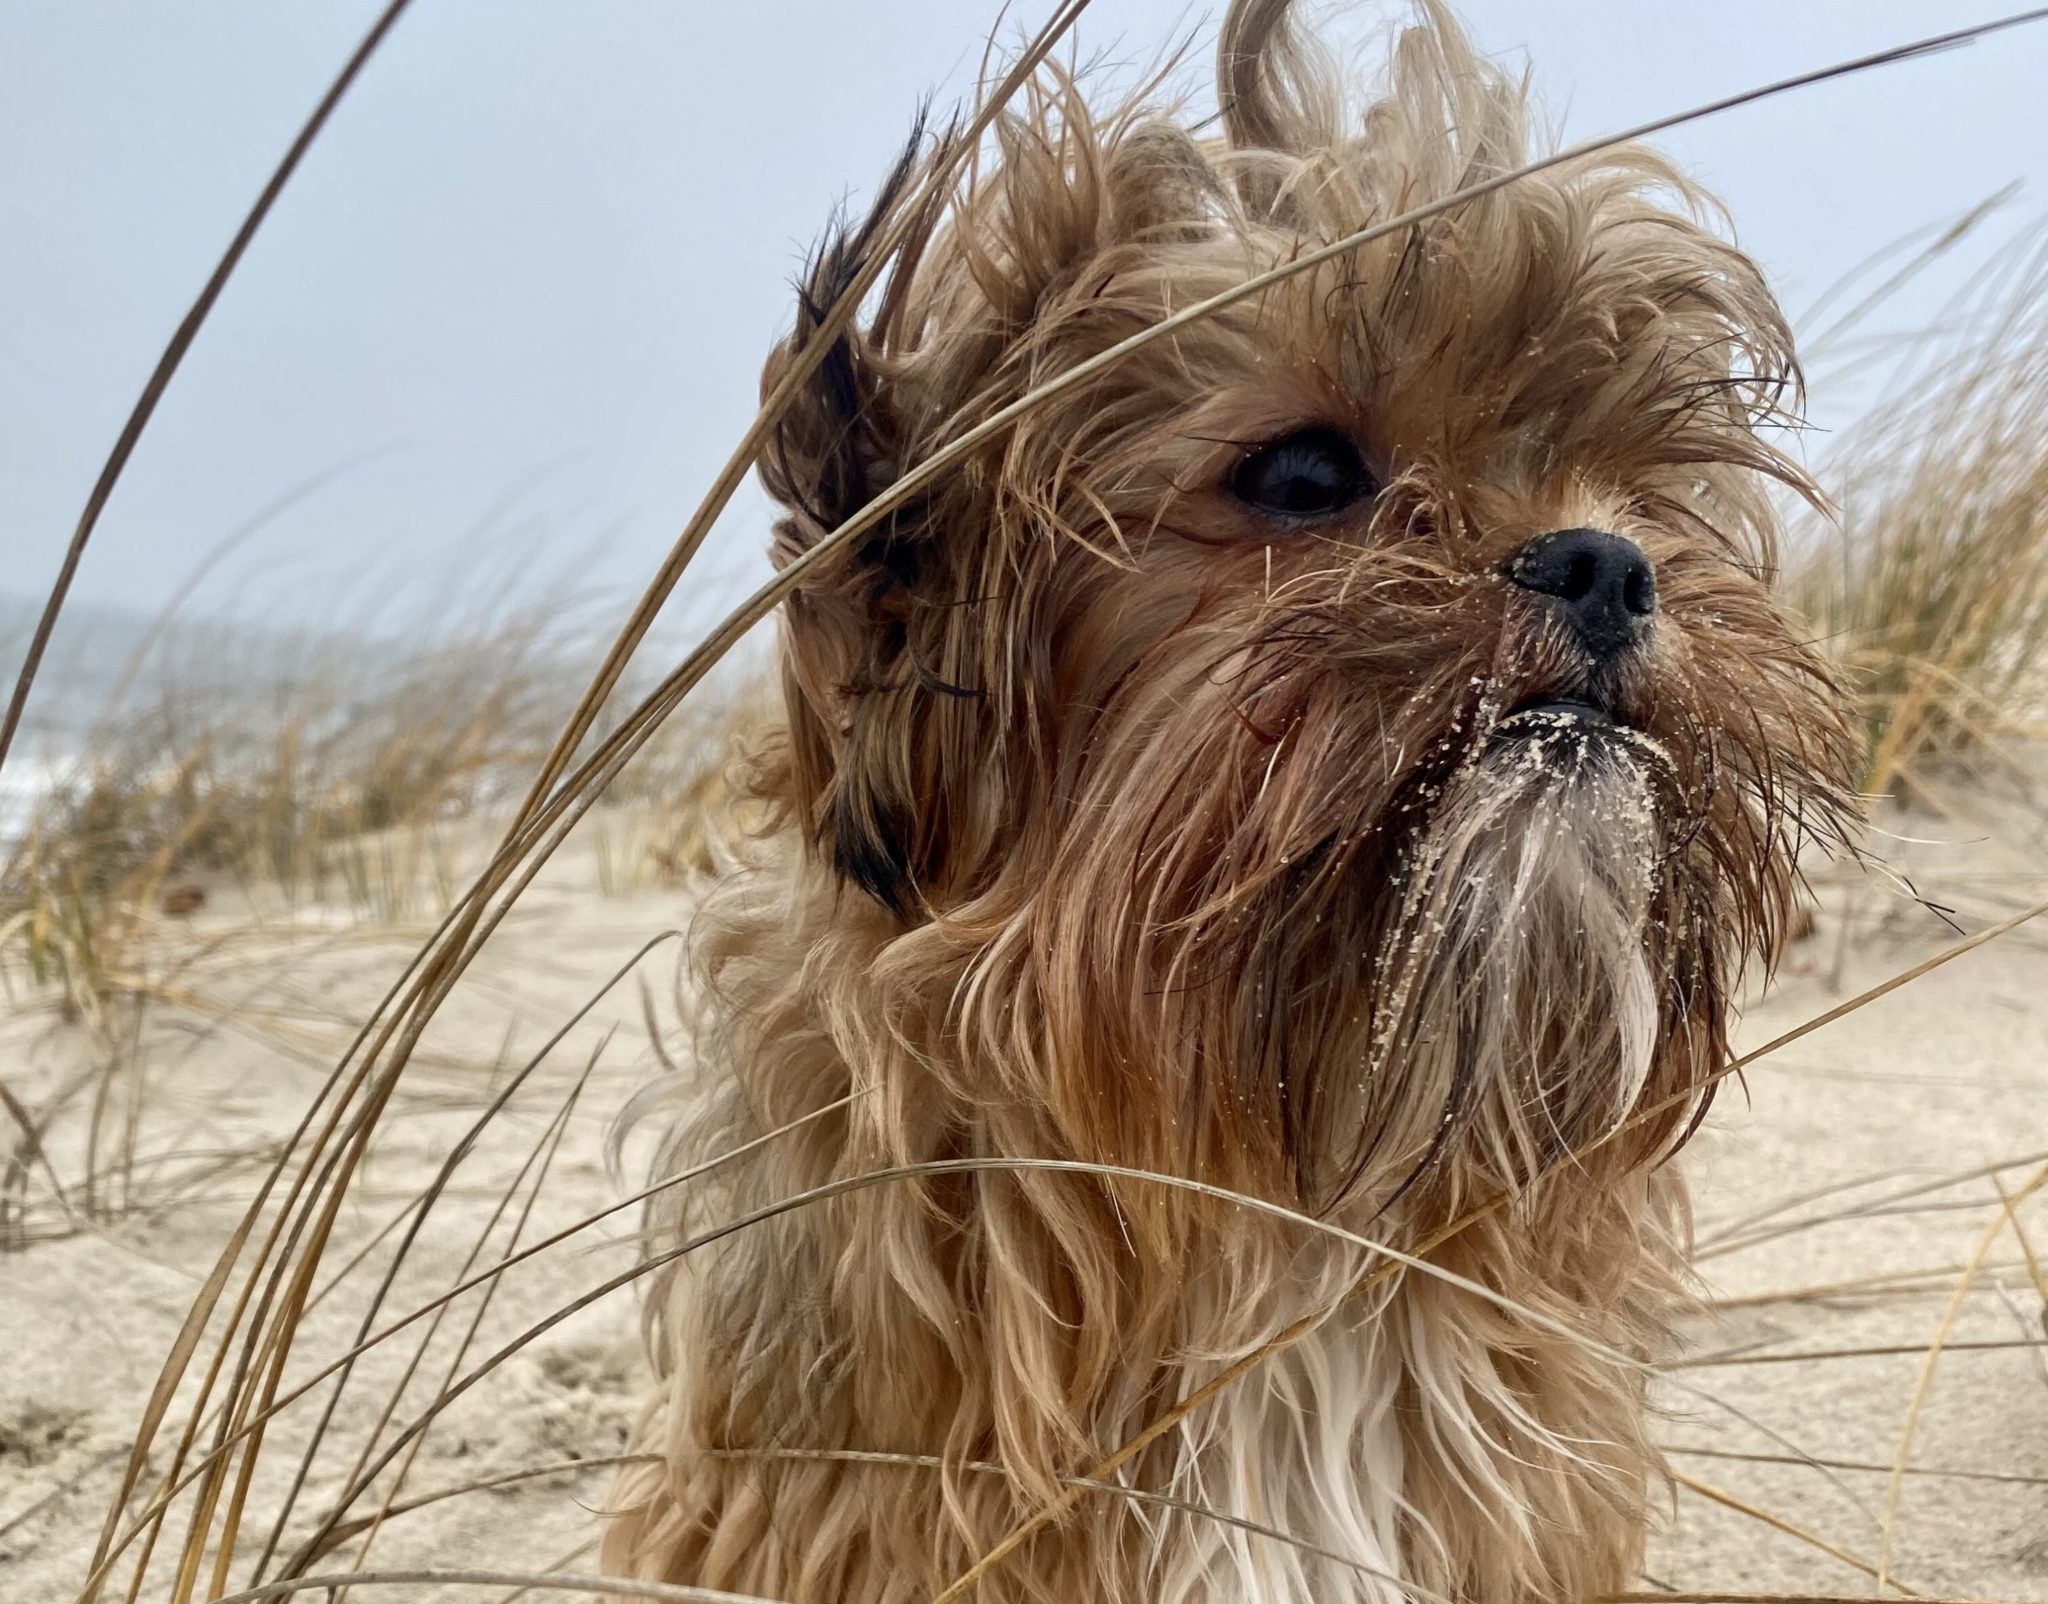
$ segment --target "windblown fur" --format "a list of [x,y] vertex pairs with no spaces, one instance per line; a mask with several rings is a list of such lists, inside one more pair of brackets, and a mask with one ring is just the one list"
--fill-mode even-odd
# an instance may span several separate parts
[[[1848,745],[1830,684],[1771,599],[1770,482],[1809,489],[1762,432],[1797,395],[1788,331],[1754,266],[1714,230],[1708,201],[1651,151],[1627,147],[1532,177],[1324,264],[1147,346],[988,441],[791,597],[781,649],[783,717],[753,751],[747,779],[769,822],[705,902],[696,933],[697,1071],[677,1095],[666,1172],[727,1158],[656,1206],[657,1248],[826,1184],[906,1164],[1054,1158],[1183,1178],[1279,1204],[1409,1252],[1479,1203],[1512,1197],[1426,1254],[1501,1303],[1292,1220],[1161,1182],[1059,1169],[976,1167],[859,1187],[784,1211],[666,1265],[652,1285],[647,1328],[658,1379],[605,1539],[612,1571],[812,1604],[921,1602],[1207,1379],[1293,1331],[1259,1366],[1139,1454],[976,1585],[986,1604],[1329,1604],[1443,1597],[1478,1604],[1565,1604],[1631,1585],[1660,1478],[1640,1374],[1683,1283],[1687,1215],[1671,1156],[1701,1112],[1741,967],[1776,951],[1801,839],[1837,830]],[[939,150],[914,149],[874,213],[820,251],[771,385],[889,226],[908,221],[864,325],[831,347],[763,463],[787,563],[913,465],[1043,381],[1248,275],[1526,161],[1534,153],[1526,97],[1427,0],[1362,112],[1274,0],[1239,0],[1222,33],[1220,125],[1192,132],[1144,101],[1099,113],[1067,76],[1044,74],[943,206],[914,199]],[[1659,611],[1643,645],[1597,666],[1502,566],[1537,535],[1581,526],[1623,533],[1654,563]],[[1250,508],[1227,488],[1247,452],[1309,424],[1358,441],[1378,490],[1337,516],[1297,525]],[[1535,696],[1596,696],[1618,723],[1597,739],[1510,713]]]

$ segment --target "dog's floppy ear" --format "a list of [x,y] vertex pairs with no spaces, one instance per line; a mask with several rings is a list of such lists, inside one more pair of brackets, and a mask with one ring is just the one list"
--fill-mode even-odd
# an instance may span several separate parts
[[[924,868],[917,799],[887,752],[904,744],[882,731],[905,652],[906,610],[917,575],[915,509],[897,509],[803,583],[788,601],[784,670],[798,798],[810,838],[844,876],[898,915],[909,915]],[[787,511],[775,528],[770,556],[778,569],[797,559],[868,504],[899,475],[903,442],[887,348],[900,297],[937,212],[936,194],[906,213],[906,195],[932,161],[920,126],[861,222],[834,224],[814,254],[799,285],[795,329],[770,357],[761,379],[764,400],[804,356],[818,360],[778,418],[759,465],[764,487]],[[877,252],[894,252],[879,306],[864,326],[859,316],[828,337],[825,326]]]
[[[1193,140],[1158,123],[1097,125],[1074,83],[1061,79],[1030,111],[996,123],[994,159],[961,185],[931,182],[957,147],[949,136],[912,142],[862,222],[829,231],[800,284],[795,329],[768,361],[763,390],[774,391],[804,362],[808,372],[778,420],[760,465],[764,485],[786,510],[772,545],[778,567],[797,561],[915,465],[1120,329],[1087,265],[1121,243],[1169,243],[1202,231],[1220,198]],[[1043,777],[1043,643],[1028,629],[1005,627],[1004,607],[1020,605],[1057,533],[1057,517],[1038,494],[1074,462],[1066,435],[1040,428],[1028,455],[1013,434],[983,445],[806,574],[787,602],[783,664],[796,798],[812,844],[842,875],[900,917],[985,882]],[[879,256],[888,268],[868,315],[837,331],[835,310]]]

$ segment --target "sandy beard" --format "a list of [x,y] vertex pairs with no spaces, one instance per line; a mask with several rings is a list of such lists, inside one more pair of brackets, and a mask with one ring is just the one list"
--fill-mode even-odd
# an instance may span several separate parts
[[1531,711],[1509,717],[1441,787],[1427,823],[1403,857],[1401,894],[1379,956],[1377,1028],[1369,1079],[1400,1061],[1418,1111],[1440,1108],[1440,1122],[1422,1165],[1396,1187],[1403,1193],[1439,1158],[1453,1133],[1469,1125],[1467,1160],[1494,1185],[1512,1186],[1541,1172],[1569,1150],[1607,1135],[1636,1109],[1658,1044],[1662,961],[1654,938],[1670,791],[1670,759],[1652,738],[1620,726],[1588,723],[1571,712]]

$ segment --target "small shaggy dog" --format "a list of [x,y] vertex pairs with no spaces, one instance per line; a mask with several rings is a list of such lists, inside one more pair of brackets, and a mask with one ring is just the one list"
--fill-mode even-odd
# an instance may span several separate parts
[[[1777,949],[1803,840],[1840,833],[1851,742],[1824,669],[1773,601],[1771,483],[1811,489],[1762,433],[1797,393],[1788,329],[1754,265],[1702,221],[1711,204],[1652,152],[1630,146],[1540,173],[1339,256],[1151,343],[981,445],[792,595],[781,647],[783,714],[747,774],[765,826],[699,916],[700,1073],[662,1163],[707,1170],[659,1206],[657,1247],[761,1211],[766,1217],[663,1266],[648,1311],[658,1387],[612,1502],[610,1572],[814,1604],[922,1604],[1025,1523],[1054,1514],[971,1584],[988,1604],[1293,1604],[1580,1601],[1632,1585],[1664,1471],[1647,1431],[1644,1367],[1685,1287],[1687,1208],[1670,1158],[1702,1114],[1741,970]],[[1238,0],[1222,29],[1219,122],[1190,129],[1145,102],[1093,112],[1070,77],[1044,72],[941,205],[904,202],[939,156],[914,150],[872,218],[820,252],[772,385],[875,244],[882,216],[911,217],[865,323],[833,344],[763,462],[786,564],[919,461],[1026,392],[1218,289],[1529,160],[1526,91],[1474,52],[1434,0],[1396,41],[1383,92],[1360,113],[1279,0]],[[1075,1483],[1239,1361],[1259,1358],[1090,1487]]]

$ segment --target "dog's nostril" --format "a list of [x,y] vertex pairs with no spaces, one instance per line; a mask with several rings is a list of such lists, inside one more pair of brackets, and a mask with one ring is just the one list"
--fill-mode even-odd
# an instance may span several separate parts
[[1507,565],[1506,576],[1520,588],[1554,599],[1557,610],[1589,652],[1602,658],[1613,655],[1644,637],[1656,608],[1655,574],[1647,557],[1633,541],[1602,530],[1570,529],[1541,536],[1521,549]]

